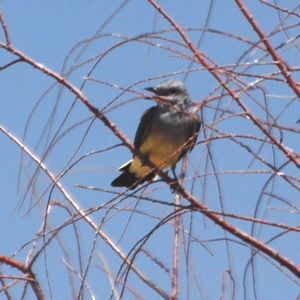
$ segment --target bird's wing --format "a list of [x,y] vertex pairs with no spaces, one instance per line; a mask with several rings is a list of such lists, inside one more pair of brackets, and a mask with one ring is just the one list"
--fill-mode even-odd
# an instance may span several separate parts
[[194,114],[191,116],[192,122],[190,127],[190,131],[189,138],[190,138],[194,136],[195,137],[191,140],[189,142],[181,153],[177,161],[178,162],[188,151],[191,152],[197,140],[198,134],[200,130],[201,124],[202,123],[201,120],[200,116],[198,114]]
[[139,149],[142,144],[147,136],[153,120],[154,120],[154,117],[157,112],[158,108],[158,106],[153,106],[144,112],[143,116],[142,116],[139,124],[137,130],[134,141],[134,144],[137,149]]

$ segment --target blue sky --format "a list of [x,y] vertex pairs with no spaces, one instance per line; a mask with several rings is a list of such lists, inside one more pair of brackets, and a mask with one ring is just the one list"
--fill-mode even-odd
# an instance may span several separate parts
[[[189,156],[185,186],[198,199],[214,210],[297,226],[299,171],[291,162],[278,171],[288,176],[274,175],[265,162],[278,168],[288,160],[277,148],[262,140],[265,136],[242,112],[235,102],[228,96],[216,97],[224,92],[210,73],[197,63],[190,65],[191,52],[181,44],[181,38],[147,1],[131,0],[121,8],[122,1],[3,1],[0,5],[13,45],[31,58],[58,73],[64,72],[78,89],[87,78],[81,92],[132,140],[141,114],[153,104],[131,91],[120,96],[122,89],[132,86],[135,91],[142,92],[145,87],[156,85],[164,78],[172,77],[184,81],[194,102],[200,102],[215,96],[216,100],[208,103],[202,110],[204,125],[196,146]],[[117,197],[116,193],[124,190],[110,188],[110,182],[119,174],[117,168],[132,157],[130,151],[122,146],[114,134],[90,113],[70,92],[55,85],[53,79],[24,63],[19,63],[0,72],[0,124],[19,138],[40,158],[47,153],[45,164],[56,176],[88,153],[100,151],[80,160],[62,177],[61,182],[83,209],[97,208],[107,201],[112,201],[90,215],[96,224],[104,223],[101,228],[126,253],[162,219],[173,211],[174,196],[163,182],[156,182],[133,195],[141,199],[131,197]],[[218,227],[198,212],[184,214],[180,262],[180,299],[218,299],[225,281],[225,299],[254,299],[255,291],[257,299],[296,299],[299,294],[299,281],[287,270],[273,264],[273,260],[256,254],[253,274],[247,264],[251,257],[250,248]],[[160,5],[185,29],[192,42],[197,45],[206,22],[208,22],[200,47],[201,52],[224,70],[243,72],[249,75],[222,73],[233,89],[244,88],[261,76],[268,76],[279,69],[260,47],[251,48],[250,43],[257,43],[259,39],[233,1],[187,1],[178,2],[160,1]],[[32,242],[42,225],[47,204],[51,199],[70,205],[57,189],[50,190],[51,183],[41,170],[26,194],[26,189],[37,167],[6,135],[1,134],[0,178],[1,198],[0,224],[2,229],[0,253],[24,262],[33,246]],[[97,299],[109,299],[111,288],[107,268],[116,275],[122,262],[104,241],[82,220],[76,220],[75,227],[67,225],[48,246],[46,254],[40,255],[33,268],[48,299],[73,299],[66,264],[61,260],[67,257],[76,270],[80,270],[79,255],[84,269],[89,266],[86,280]],[[263,80],[257,88],[240,94],[241,99],[258,118],[270,124],[271,132],[288,147],[297,153],[299,128],[295,123],[299,118],[299,104],[293,91],[281,80]],[[155,257],[171,270],[172,266],[174,231],[173,220],[156,230],[144,247],[150,253],[139,252],[135,264],[160,287],[170,294],[171,286],[169,275],[151,257]],[[280,18],[275,10],[258,2],[245,1],[249,8],[275,47],[285,45],[277,50],[290,66],[297,66],[299,54],[296,45],[286,42],[298,34],[297,17],[290,15],[285,20],[285,26],[296,25],[285,31],[279,26]],[[269,245],[299,265],[299,234],[291,232],[277,237]],[[284,231],[277,228],[229,218],[230,222],[250,234],[251,229],[260,240],[267,241]],[[161,299],[154,291],[145,285],[131,271],[127,283],[146,299]],[[59,227],[70,218],[65,209],[55,206],[48,215],[49,230]],[[0,66],[5,65],[15,58],[1,49]],[[123,41],[146,33],[151,35],[137,41],[132,40],[108,51],[112,47]],[[235,294],[231,297],[229,277],[225,270],[231,270],[235,286]],[[272,117],[281,125],[295,130],[280,130],[272,126]],[[17,298],[23,286],[18,284],[11,293]],[[133,295],[127,290],[123,299],[133,299]],[[209,143],[209,136],[224,136]],[[10,275],[11,269],[4,267],[1,273]],[[292,9],[292,0],[283,4]],[[85,299],[91,299],[89,292],[85,291]],[[294,80],[299,80],[297,72],[293,72]],[[37,248],[42,247],[43,241],[39,240]],[[51,282],[49,288],[45,269]],[[79,280],[74,279],[77,292]],[[76,232],[79,236],[79,247],[76,241]],[[196,176],[193,189],[191,179]],[[188,273],[185,264],[188,259],[189,264]],[[1,30],[1,42],[5,38]],[[242,65],[233,68],[238,61]],[[158,204],[150,199],[164,202]],[[86,187],[99,188],[94,191]]]

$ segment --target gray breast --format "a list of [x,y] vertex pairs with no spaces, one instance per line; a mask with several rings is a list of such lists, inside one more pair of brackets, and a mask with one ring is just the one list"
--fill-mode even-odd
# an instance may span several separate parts
[[175,139],[182,140],[186,141],[189,138],[192,124],[192,119],[186,114],[184,114],[173,109],[170,109],[159,113],[155,121],[155,124],[157,121],[157,125],[160,129],[161,134],[166,136],[166,138],[170,138],[171,137]]

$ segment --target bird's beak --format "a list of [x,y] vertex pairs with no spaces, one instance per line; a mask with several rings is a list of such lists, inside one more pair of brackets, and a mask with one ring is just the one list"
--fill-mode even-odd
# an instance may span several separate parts
[[146,90],[155,94],[156,95],[145,99],[154,100],[159,103],[164,104],[164,103],[168,103],[172,102],[167,96],[159,95],[157,89],[154,87],[148,87],[143,89]]
[[146,90],[155,94],[157,94],[156,88],[152,87],[148,87],[143,89]]

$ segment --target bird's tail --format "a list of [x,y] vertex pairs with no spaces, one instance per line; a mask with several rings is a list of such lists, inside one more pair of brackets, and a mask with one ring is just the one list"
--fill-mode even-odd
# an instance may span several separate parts
[[134,185],[138,179],[133,174],[128,171],[124,171],[122,174],[112,181],[111,186],[116,187],[127,187],[127,188],[131,187],[131,189],[133,189],[137,186],[135,185]]
[[121,167],[119,170],[124,172],[122,174],[112,181],[111,186],[116,187],[126,187],[131,189],[131,190],[135,189],[138,185],[144,183],[147,179],[147,181],[151,180],[154,176],[156,174],[151,173],[149,174],[144,178],[140,180],[140,178],[136,178],[134,173],[130,173],[129,170],[131,163],[131,161]]

